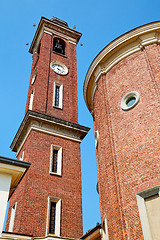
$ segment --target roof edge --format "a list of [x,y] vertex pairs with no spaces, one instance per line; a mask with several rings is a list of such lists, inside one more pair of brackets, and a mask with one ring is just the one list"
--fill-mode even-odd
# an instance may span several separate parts
[[[57,28],[57,27],[62,30],[67,32],[69,36],[70,33],[70,35],[74,35],[74,36],[77,41],[77,44],[82,35],[83,34],[79,32],[70,28],[66,25],[66,26],[61,24],[55,23],[57,22],[50,20],[52,19],[48,19],[42,16],[39,23],[36,31],[32,41],[31,45],[29,49],[29,53],[33,54],[34,47],[37,39],[40,34],[40,32],[44,30],[44,26],[42,25],[47,24],[53,25],[52,26],[53,28]],[[59,20],[61,20],[60,18]]]
[[[91,113],[93,112],[93,107],[92,109],[95,87],[101,74],[104,74],[120,61],[130,55],[136,52],[136,51],[140,51],[142,50],[144,46],[151,44],[155,42],[160,43],[160,21],[155,21],[157,22],[152,22],[138,27],[131,30],[123,34],[112,41],[100,51],[98,55],[94,58],[88,69],[84,82],[83,88],[83,92],[85,101],[88,108]],[[98,71],[97,69],[99,65],[108,57],[108,58],[112,56],[115,51],[119,51],[123,47],[129,43],[129,42],[136,41],[137,39],[137,49],[130,49],[127,54],[124,54],[124,56],[120,58],[116,61],[105,68],[103,68],[103,70],[100,66]],[[148,39],[139,39],[141,36],[152,32],[156,32],[157,31],[158,32],[157,37],[156,35],[154,39]],[[96,83],[92,89],[92,93],[90,93],[90,98],[92,95],[92,99],[88,99],[88,87],[91,79],[92,77],[92,81]],[[97,71],[96,73],[94,72]]]

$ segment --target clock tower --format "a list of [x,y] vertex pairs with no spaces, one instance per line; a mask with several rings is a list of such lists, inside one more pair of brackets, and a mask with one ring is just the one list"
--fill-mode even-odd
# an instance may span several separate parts
[[57,238],[79,238],[82,234],[82,205],[81,180],[80,143],[90,129],[78,124],[77,85],[76,46],[82,34],[69,28],[67,23],[57,18],[47,19],[42,16],[29,50],[33,57],[30,82],[26,107],[25,116],[11,145],[11,149],[16,152],[18,160],[31,162],[30,168],[11,198],[6,228],[6,231],[21,234],[30,235],[34,237],[46,238],[54,236]]

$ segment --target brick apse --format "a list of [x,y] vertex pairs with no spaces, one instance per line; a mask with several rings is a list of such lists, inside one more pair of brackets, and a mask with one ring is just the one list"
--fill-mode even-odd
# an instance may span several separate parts
[[93,61],[90,66],[85,79],[84,88],[84,97],[89,110],[93,117],[95,134],[98,176],[98,187],[100,200],[101,220],[104,231],[104,237],[107,239],[160,239],[159,229],[160,223],[160,218],[158,213],[160,204],[159,190],[160,186],[160,161],[159,157],[160,153],[159,142],[159,114],[160,60],[160,22],[155,22],[137,28],[117,38],[102,50]]

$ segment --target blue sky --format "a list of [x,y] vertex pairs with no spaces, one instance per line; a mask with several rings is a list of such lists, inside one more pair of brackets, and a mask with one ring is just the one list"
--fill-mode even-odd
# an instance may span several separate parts
[[[28,52],[29,46],[25,46],[27,42],[31,43],[36,29],[32,26],[34,22],[38,26],[41,16],[48,18],[55,16],[67,22],[70,27],[76,26],[76,30],[83,33],[81,40],[77,47],[77,62],[78,84],[79,118],[79,123],[83,125],[92,128],[88,135],[81,144],[82,172],[83,213],[84,234],[89,229],[95,226],[97,222],[100,222],[100,211],[98,195],[96,189],[97,178],[93,123],[92,117],[85,105],[83,97],[83,84],[86,73],[94,57],[110,42],[122,34],[141,25],[151,22],[160,20],[160,1],[156,0],[136,0],[132,1],[124,0],[119,1],[117,0],[113,1],[101,0],[97,1],[93,0],[83,0],[79,1],[71,0],[26,0],[28,1],[20,0],[0,0],[0,27],[1,31],[0,44],[0,66],[1,72],[0,83],[0,107],[1,111],[0,126],[0,155],[8,157],[15,158],[15,154],[11,152],[9,147],[24,116],[25,107],[29,82],[32,60],[32,56]],[[79,45],[83,42],[83,46]]]

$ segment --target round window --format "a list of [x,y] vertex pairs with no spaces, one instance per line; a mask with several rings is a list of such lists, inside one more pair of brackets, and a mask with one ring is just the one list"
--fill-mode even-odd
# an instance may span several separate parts
[[140,98],[140,96],[138,92],[132,91],[134,92],[130,92],[126,94],[123,98],[121,102],[121,108],[124,110],[128,110],[134,107],[138,102]]

